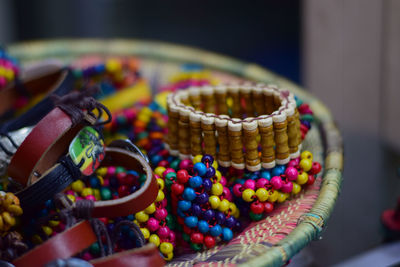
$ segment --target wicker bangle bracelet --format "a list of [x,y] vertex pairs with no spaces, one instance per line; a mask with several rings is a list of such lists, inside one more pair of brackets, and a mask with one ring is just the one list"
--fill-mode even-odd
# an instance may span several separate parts
[[231,84],[212,87],[208,86],[200,87],[192,87],[187,90],[178,91],[169,95],[167,99],[168,117],[169,115],[167,143],[171,154],[186,158],[200,154],[209,154],[217,158],[220,165],[224,167],[232,166],[238,169],[246,168],[252,171],[258,171],[261,167],[269,169],[278,164],[287,164],[291,158],[298,157],[300,152],[301,138],[299,114],[296,107],[296,102],[293,94],[285,90],[280,90],[273,86],[246,84]]

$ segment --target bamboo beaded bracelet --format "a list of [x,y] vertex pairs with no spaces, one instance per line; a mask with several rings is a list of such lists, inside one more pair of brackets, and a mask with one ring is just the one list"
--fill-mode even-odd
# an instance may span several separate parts
[[216,86],[193,87],[170,94],[167,99],[168,121],[167,147],[172,155],[179,155],[182,159],[201,154],[209,154],[217,158],[219,164],[224,167],[233,167],[237,169],[242,169],[246,168],[251,171],[257,171],[262,167],[267,169],[272,168],[277,164],[287,164],[291,158],[296,158],[300,155],[301,138],[299,112],[296,107],[296,102],[293,94],[286,90],[280,90],[274,86],[266,86],[262,84],[255,85],[250,83],[243,84],[232,84]]

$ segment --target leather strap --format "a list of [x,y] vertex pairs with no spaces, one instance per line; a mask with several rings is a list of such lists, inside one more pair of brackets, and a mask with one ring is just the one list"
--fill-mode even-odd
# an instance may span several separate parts
[[41,266],[49,262],[59,258],[68,258],[80,252],[90,246],[97,240],[89,222],[90,221],[83,221],[60,233],[41,244],[15,260],[13,263],[16,267]]
[[95,266],[93,267],[108,267],[113,266],[124,267],[139,266],[160,267],[165,265],[165,261],[161,256],[157,248],[154,244],[150,243],[140,248],[129,250],[98,259],[89,262]]
[[38,177],[55,164],[60,157],[65,151],[71,141],[83,126],[83,124],[73,125],[69,116],[63,111],[60,108],[56,107],[39,122],[21,144],[12,158],[8,168],[8,175],[25,186],[36,181]]

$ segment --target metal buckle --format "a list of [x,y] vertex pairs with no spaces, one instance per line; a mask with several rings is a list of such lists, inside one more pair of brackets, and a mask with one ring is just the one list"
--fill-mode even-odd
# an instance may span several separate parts
[[149,159],[148,159],[147,155],[143,154],[143,152],[135,145],[128,139],[119,139],[112,141],[109,145],[109,147],[115,147],[125,149],[129,151],[139,155],[145,159],[147,163],[149,163]]

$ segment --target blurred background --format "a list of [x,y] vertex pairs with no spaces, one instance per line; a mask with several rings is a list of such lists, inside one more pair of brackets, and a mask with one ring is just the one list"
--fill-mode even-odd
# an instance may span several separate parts
[[[133,38],[171,42],[198,47],[259,64],[302,85],[325,102],[332,111],[343,134],[345,143],[345,173],[341,196],[320,241],[314,242],[302,254],[309,259],[313,266],[325,266],[343,262],[382,245],[385,235],[380,220],[381,213],[388,208],[393,208],[400,193],[399,167],[400,163],[400,112],[398,83],[400,85],[400,0],[316,0],[224,1],[203,1],[199,2],[179,1],[82,0],[40,0],[34,1],[12,0],[0,0],[0,43],[6,45],[26,40],[68,37]],[[385,251],[380,257],[389,256]]]

